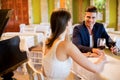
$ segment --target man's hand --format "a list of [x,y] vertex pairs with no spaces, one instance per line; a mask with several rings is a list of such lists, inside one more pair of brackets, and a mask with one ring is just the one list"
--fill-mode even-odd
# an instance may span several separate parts
[[110,49],[113,54],[117,55],[118,49],[117,47],[111,47]]
[[87,57],[98,57],[99,55],[95,53],[88,52],[83,54]]

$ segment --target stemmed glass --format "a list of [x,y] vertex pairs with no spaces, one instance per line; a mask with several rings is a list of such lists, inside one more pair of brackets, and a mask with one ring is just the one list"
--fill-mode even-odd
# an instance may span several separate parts
[[105,38],[98,38],[97,43],[97,47],[102,50],[105,48],[106,40]]
[[116,55],[120,55],[120,50],[117,46],[116,44],[116,40],[115,38],[113,42],[110,38],[109,41],[109,45],[110,47],[114,47],[115,51],[114,49],[114,52],[111,52]]
[[116,40],[114,39],[113,41],[110,37],[108,40],[110,48],[111,47],[115,47],[116,45]]

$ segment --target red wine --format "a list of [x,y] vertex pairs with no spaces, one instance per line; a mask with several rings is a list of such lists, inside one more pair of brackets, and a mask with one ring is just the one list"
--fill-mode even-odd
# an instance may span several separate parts
[[113,48],[116,44],[116,42],[109,42],[109,44],[112,48],[113,45]]
[[105,46],[98,46],[98,48],[103,49],[105,49]]

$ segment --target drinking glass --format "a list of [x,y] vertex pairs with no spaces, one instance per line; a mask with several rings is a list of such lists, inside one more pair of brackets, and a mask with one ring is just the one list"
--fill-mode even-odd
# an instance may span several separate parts
[[114,41],[110,42],[109,41],[109,46],[114,47],[116,46],[116,42]]
[[105,38],[98,38],[97,43],[97,47],[101,49],[102,50],[105,48],[106,40]]

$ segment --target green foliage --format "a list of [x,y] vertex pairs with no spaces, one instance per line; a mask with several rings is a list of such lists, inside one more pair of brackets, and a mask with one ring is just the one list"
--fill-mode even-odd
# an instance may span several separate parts
[[95,4],[95,5],[100,13],[101,12],[102,12],[105,7],[105,4],[106,0],[94,0]]

